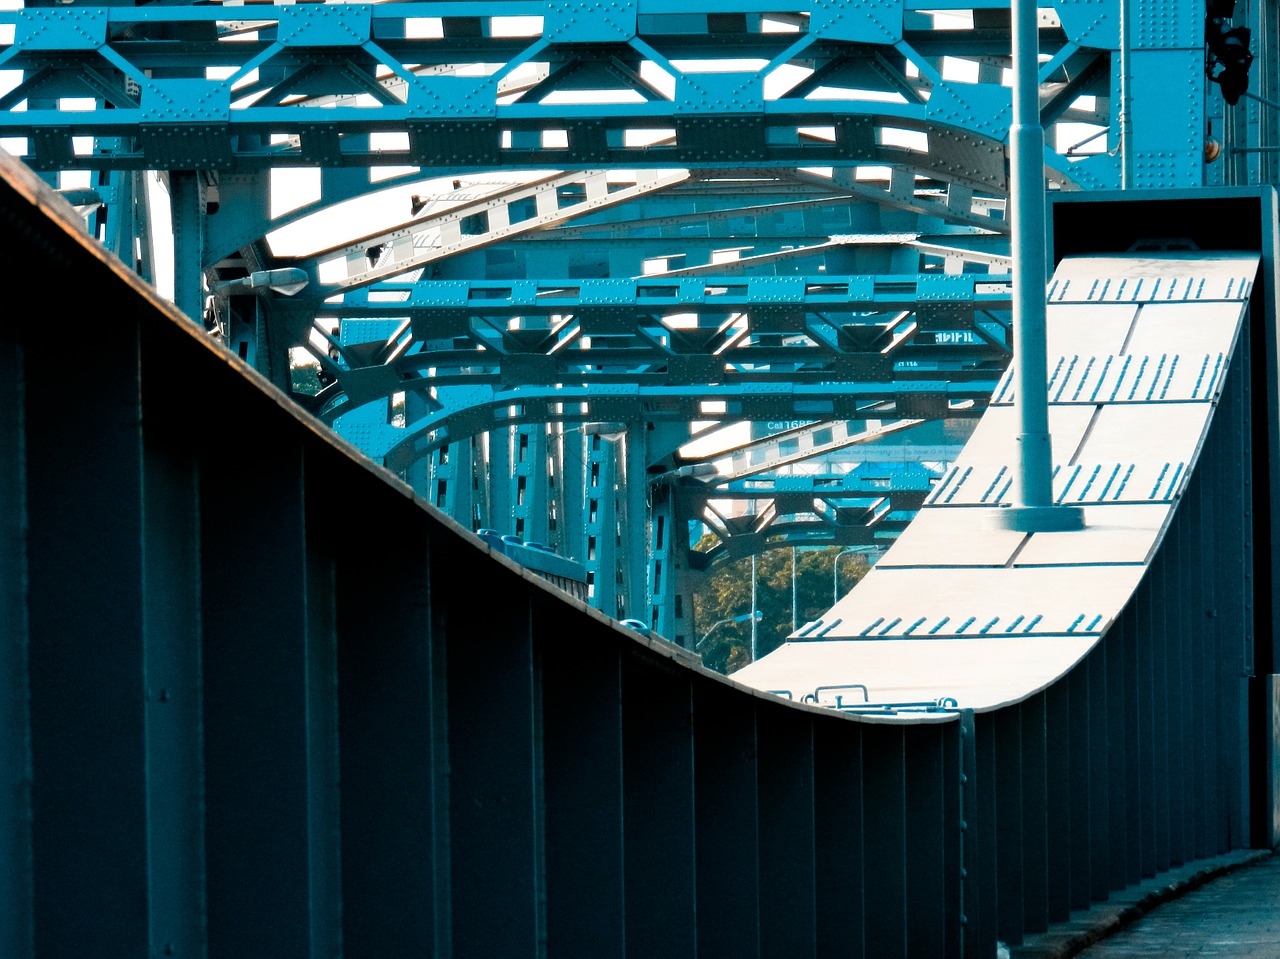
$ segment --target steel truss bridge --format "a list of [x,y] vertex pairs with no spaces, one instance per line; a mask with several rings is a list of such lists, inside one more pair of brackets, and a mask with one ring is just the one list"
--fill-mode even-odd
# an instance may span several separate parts
[[[1278,471],[1274,275],[1274,10],[1240,1],[1259,52],[1250,98],[1229,108],[1205,77],[1205,8],[1059,0],[1041,9],[1041,107],[1056,256],[1191,245],[1260,256],[1259,280],[1229,293],[1242,324],[1188,387],[1147,343],[1156,376],[1216,413],[1183,461],[1135,505],[1168,510],[1116,607],[1051,626],[1032,612],[977,622],[930,612],[843,624],[835,611],[808,639],[837,655],[870,638],[1016,629],[1056,643],[1057,667],[1021,673],[989,698],[885,696],[846,673],[777,694],[764,659],[758,693],[700,670],[689,654],[694,576],[723,560],[789,544],[882,545],[969,481],[940,463],[826,470],[819,458],[938,420],[998,414],[1010,344],[1007,208],[1009,9],[984,3],[513,2],[501,3],[79,5],[0,10],[0,140],[30,168],[4,162],[3,245],[59,312],[0,319],[0,654],[5,674],[0,932],[6,954],[324,955],[407,954],[983,956],[1169,865],[1275,839],[1269,675],[1274,672],[1271,484]],[[468,539],[481,526],[544,542],[586,564],[594,609],[643,619],[675,645],[621,631]],[[767,423],[762,466],[712,477],[679,450],[714,424]],[[175,311],[136,281],[156,278],[166,241],[156,230],[150,172],[163,174],[171,213]],[[69,344],[92,341],[92,419],[69,376]],[[836,423],[852,438],[790,455],[788,442]],[[689,522],[707,522],[721,541],[709,554],[688,547]],[[400,210],[375,226],[351,212],[390,197]],[[1100,484],[1120,497],[1124,464],[1097,462]],[[394,474],[357,459],[317,418]],[[993,505],[999,474],[968,504]]]
[[[709,424],[845,422],[865,431],[908,420],[978,416],[1009,357],[1005,138],[1010,119],[1007,3],[750,4],[514,3],[501,4],[51,5],[0,14],[13,33],[0,58],[13,87],[0,98],[0,139],[49,179],[97,193],[90,231],[147,278],[157,257],[144,170],[163,171],[172,213],[176,302],[284,390],[300,361],[316,380],[297,397],[463,524],[537,540],[586,565],[593,604],[612,615],[638,617],[681,644],[691,642],[690,597],[699,571],[727,558],[793,544],[885,545],[923,499],[918,464],[902,464],[902,489],[883,489],[883,470],[850,474],[833,493],[812,479],[822,457],[778,467],[792,494],[717,510],[725,484],[680,476],[680,447]],[[1050,187],[1066,191],[1120,186],[1126,159],[1135,188],[1175,188],[1266,179],[1273,155],[1248,152],[1269,135],[1271,114],[1227,109],[1202,83],[1205,39],[1200,6],[1132,12],[1127,74],[1121,69],[1119,3],[1046,3],[1040,24],[1042,103]],[[375,225],[342,212],[390,192],[396,208]],[[714,556],[693,554],[685,530],[701,520],[719,536]],[[1203,162],[1210,129],[1227,150],[1216,165]],[[1128,141],[1119,142],[1121,94],[1130,103]],[[339,208],[320,229],[308,215]]]

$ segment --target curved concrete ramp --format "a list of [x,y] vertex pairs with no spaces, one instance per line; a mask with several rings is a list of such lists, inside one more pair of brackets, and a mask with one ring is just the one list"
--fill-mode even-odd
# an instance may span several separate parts
[[1087,526],[1082,531],[1025,534],[997,527],[996,513],[1011,503],[1018,424],[1011,370],[998,386],[993,402],[957,463],[930,496],[918,517],[863,581],[823,617],[795,632],[785,645],[733,677],[758,689],[778,691],[840,707],[935,702],[983,711],[1023,700],[1064,674],[1089,651],[1119,616],[1150,566],[1198,458],[1235,348],[1259,263],[1257,254],[1167,253],[1075,258],[1062,261],[1049,287],[1048,335],[1050,419],[1054,456],[1055,501],[1083,507]]

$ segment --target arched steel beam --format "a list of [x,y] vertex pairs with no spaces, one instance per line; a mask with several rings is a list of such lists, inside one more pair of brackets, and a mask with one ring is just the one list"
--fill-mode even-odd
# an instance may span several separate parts
[[385,412],[374,403],[365,409],[374,415],[335,424],[341,434],[348,432],[372,457],[381,459],[389,467],[399,471],[440,446],[466,436],[524,422],[604,422],[640,417],[654,422],[733,421],[757,419],[810,417],[852,419],[875,417],[959,416],[976,415],[995,387],[994,378],[959,383],[942,380],[909,380],[803,384],[777,383],[724,384],[716,390],[716,399],[710,402],[706,385],[687,386],[622,384],[595,387],[519,386],[506,389],[483,386],[467,388],[465,408],[460,401],[426,416],[407,429],[387,425]]

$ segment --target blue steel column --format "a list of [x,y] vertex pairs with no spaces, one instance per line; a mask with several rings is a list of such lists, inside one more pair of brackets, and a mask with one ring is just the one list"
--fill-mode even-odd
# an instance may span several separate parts
[[521,425],[515,429],[515,447],[510,481],[512,485],[513,532],[524,540],[545,543],[549,537],[549,489],[547,427],[545,423]]
[[616,479],[618,472],[619,444],[600,435],[590,435],[588,439],[588,459],[584,475],[585,491],[584,525],[585,549],[581,560],[586,566],[592,606],[615,618],[621,614],[618,589],[617,506]]
[[[678,534],[678,506],[671,484],[660,481],[649,487],[649,506],[646,521],[648,533],[645,550],[648,557],[647,591],[649,610],[642,618],[663,636],[678,642],[677,629],[683,623],[678,623],[674,612],[677,578],[675,558],[681,547],[675,539]],[[636,608],[634,599],[632,609]]]
[[425,489],[428,502],[441,509],[468,529],[474,529],[474,515],[473,462],[475,443],[471,437],[434,450],[427,459],[418,461],[409,468],[409,484],[419,490]]
[[1054,507],[1052,492],[1052,451],[1048,417],[1046,322],[1046,228],[1044,182],[1044,135],[1039,113],[1038,55],[1038,18],[1036,0],[1016,0],[1012,8],[1014,80],[1013,123],[1009,132],[1010,162],[1010,192],[1014,293],[1014,361],[1016,365],[1016,404],[1020,421],[1018,441],[1019,468],[1015,485],[1016,505],[1001,514],[1001,523],[1009,528],[1026,532],[1082,528],[1084,511],[1075,507]]
[[647,620],[652,613],[647,609],[648,561],[648,540],[647,531],[649,488],[649,478],[647,472],[648,438],[644,423],[638,423],[627,431],[624,448],[624,470],[625,482],[619,494],[618,553],[618,567],[623,573],[621,608],[624,615]]
[[582,428],[561,428],[557,432],[558,443],[556,450],[557,487],[555,493],[556,526],[552,544],[560,554],[580,562],[586,562],[586,528],[589,521],[585,495],[585,471],[588,444]]
[[169,174],[169,186],[173,232],[174,267],[174,304],[193,321],[201,322],[203,311],[202,277],[204,250],[203,236],[204,232],[203,214],[197,174],[189,171],[174,171]]
[[514,490],[512,448],[514,427],[498,427],[486,433],[486,456],[488,523],[501,534],[514,534]]

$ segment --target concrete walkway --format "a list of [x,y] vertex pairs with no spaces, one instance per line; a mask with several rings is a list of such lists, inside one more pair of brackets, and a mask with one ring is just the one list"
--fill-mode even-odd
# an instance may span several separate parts
[[1027,937],[1026,943],[1009,951],[1012,959],[1167,959],[1199,959],[1203,957],[1228,957],[1232,959],[1280,959],[1280,858],[1267,851],[1242,851],[1168,872],[1097,905],[1046,934]]
[[1234,872],[1208,883],[1183,897],[1160,906],[1135,923],[1080,953],[1081,959],[1127,959],[1223,957],[1234,959],[1278,959],[1280,955],[1280,857],[1272,856],[1257,864]]

